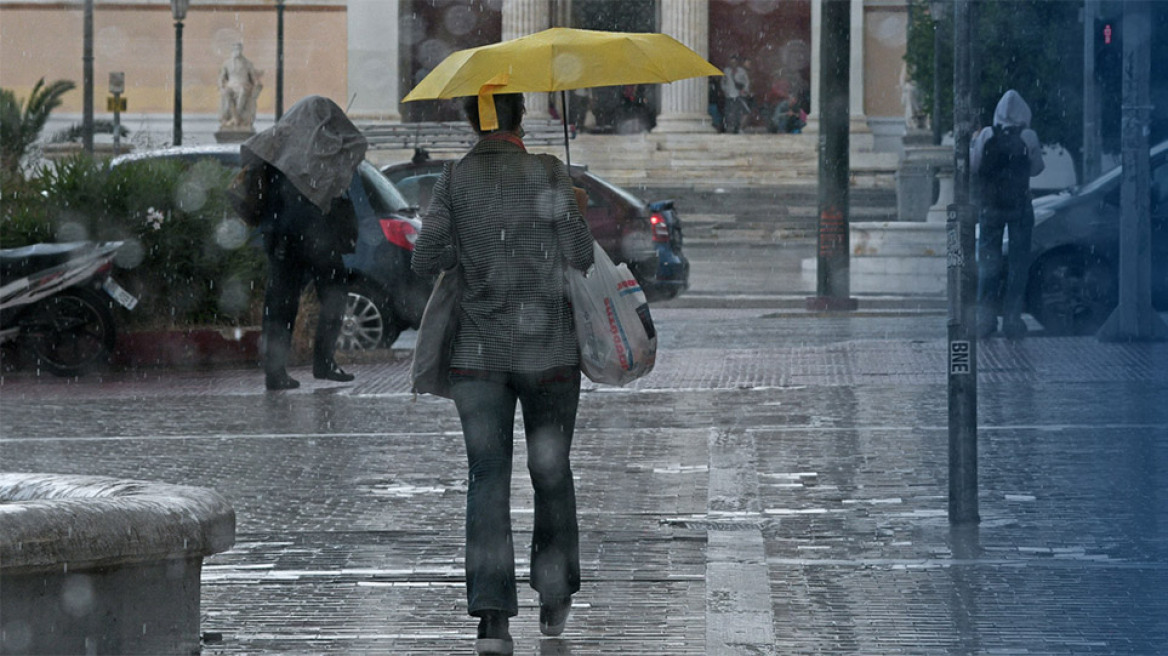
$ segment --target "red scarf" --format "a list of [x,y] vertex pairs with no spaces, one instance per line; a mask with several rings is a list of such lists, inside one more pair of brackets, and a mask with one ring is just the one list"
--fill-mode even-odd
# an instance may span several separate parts
[[527,151],[521,138],[513,132],[509,131],[495,131],[483,137],[483,140],[503,141],[514,144],[525,152]]

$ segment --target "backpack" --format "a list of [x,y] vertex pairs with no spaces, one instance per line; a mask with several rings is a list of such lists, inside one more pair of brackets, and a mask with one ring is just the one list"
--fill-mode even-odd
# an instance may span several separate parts
[[1005,126],[993,125],[993,133],[984,145],[982,160],[979,170],[983,203],[997,209],[1015,209],[1029,203],[1030,160],[1028,147],[1022,138],[1022,128],[1017,126]]

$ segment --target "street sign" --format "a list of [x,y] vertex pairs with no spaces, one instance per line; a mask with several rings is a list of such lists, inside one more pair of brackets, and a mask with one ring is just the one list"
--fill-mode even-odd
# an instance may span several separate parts
[[109,92],[114,95],[123,94],[125,91],[125,76],[124,72],[110,72],[109,77]]
[[972,369],[971,349],[970,342],[965,340],[954,340],[950,342],[949,355],[949,375],[957,375],[970,374]]
[[125,112],[127,109],[127,98],[115,95],[107,98],[107,111],[114,112]]

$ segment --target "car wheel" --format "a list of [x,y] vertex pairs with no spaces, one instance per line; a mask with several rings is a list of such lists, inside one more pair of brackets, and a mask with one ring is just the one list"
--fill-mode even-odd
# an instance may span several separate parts
[[371,285],[363,281],[358,281],[349,285],[346,305],[342,320],[342,327],[337,344],[338,350],[368,350],[392,343],[401,331],[395,327],[393,317],[386,309],[388,304],[383,301],[383,296]]
[[1032,280],[1029,306],[1032,314],[1048,333],[1054,335],[1087,335],[1096,333],[1117,305],[1117,279],[1114,269],[1107,261],[1087,253],[1058,253],[1039,262]]

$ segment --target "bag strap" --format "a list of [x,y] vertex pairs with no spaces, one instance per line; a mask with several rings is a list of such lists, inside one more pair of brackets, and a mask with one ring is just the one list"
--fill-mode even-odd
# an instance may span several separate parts
[[[452,244],[455,252],[457,266],[459,262],[460,250],[457,227],[455,224],[455,218],[453,213],[450,214],[450,224]],[[462,161],[460,159],[459,162],[449,161],[444,162],[444,173],[447,179],[447,186],[449,190],[456,165]]]

